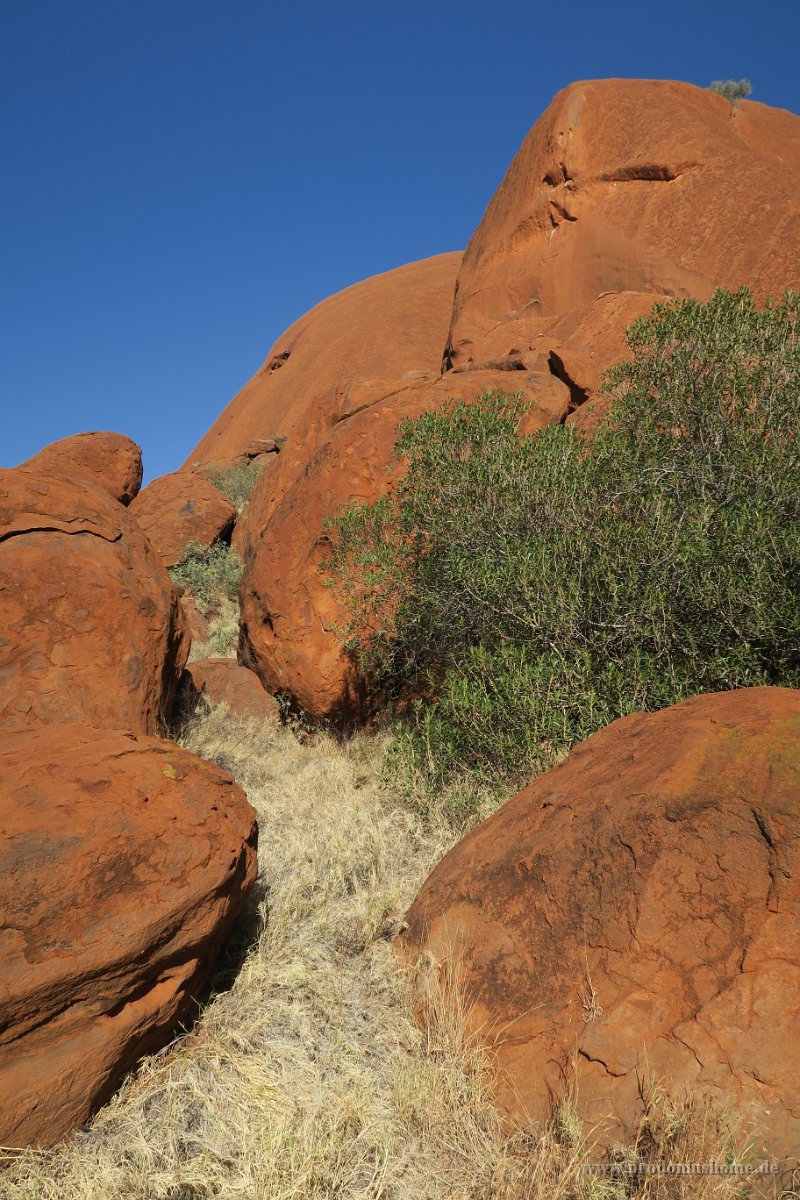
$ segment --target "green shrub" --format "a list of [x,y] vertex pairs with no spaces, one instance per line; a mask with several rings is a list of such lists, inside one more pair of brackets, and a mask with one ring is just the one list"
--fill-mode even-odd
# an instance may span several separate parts
[[716,92],[726,97],[733,106],[739,99],[747,97],[752,93],[752,86],[749,80],[744,78],[737,81],[730,79],[722,81],[713,81],[709,86],[709,90]]
[[211,464],[205,472],[207,480],[236,505],[240,513],[249,500],[256,482],[263,468],[262,464],[255,461],[250,461],[231,466],[220,464]]
[[236,601],[243,570],[242,562],[226,543],[219,542],[208,548],[193,540],[186,547],[179,563],[169,571],[174,581],[191,592],[199,611],[207,618],[217,612],[225,601]]
[[521,406],[509,397],[489,394],[474,405],[459,402],[402,425],[394,452],[407,462],[407,473],[388,497],[370,505],[355,504],[328,524],[333,540],[330,578],[352,615],[346,644],[391,700],[413,693],[426,698],[406,708],[401,743],[407,761],[436,788],[467,771],[477,780],[515,780],[548,763],[590,732],[633,710],[654,710],[698,692],[761,684],[800,685],[800,297],[789,294],[782,305],[758,312],[747,289],[716,293],[707,306],[693,301],[662,304],[627,332],[632,359],[608,374],[609,415],[589,444],[570,426],[554,426],[535,436],[517,436]]

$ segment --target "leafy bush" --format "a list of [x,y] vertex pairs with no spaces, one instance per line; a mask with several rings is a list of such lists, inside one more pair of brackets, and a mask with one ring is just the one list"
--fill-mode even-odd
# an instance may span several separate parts
[[330,578],[352,614],[347,645],[391,700],[411,694],[425,698],[406,708],[402,745],[407,759],[435,788],[468,770],[477,780],[513,779],[549,762],[586,735],[629,711],[658,709],[697,692],[760,684],[800,685],[800,296],[788,294],[783,304],[758,313],[746,288],[734,294],[718,291],[707,305],[689,301],[662,304],[627,332],[632,358],[608,374],[609,416],[589,443],[571,426],[554,426],[535,436],[517,436],[521,405],[506,396],[487,394],[475,406],[461,402],[402,425],[394,452],[407,461],[407,474],[389,496],[371,505],[355,504],[330,523],[333,544]]
[[186,547],[179,563],[169,571],[174,581],[192,593],[199,611],[207,618],[216,612],[225,601],[236,601],[243,570],[243,563],[227,544],[219,542],[208,548],[193,540]]
[[262,464],[255,461],[250,461],[231,466],[220,464],[211,464],[206,471],[207,480],[236,505],[240,513],[249,500],[253,489],[262,469]]
[[722,81],[713,81],[709,86],[709,90],[716,92],[726,97],[731,104],[735,104],[738,99],[749,96],[752,92],[752,87],[749,80],[744,78],[737,81],[730,79]]

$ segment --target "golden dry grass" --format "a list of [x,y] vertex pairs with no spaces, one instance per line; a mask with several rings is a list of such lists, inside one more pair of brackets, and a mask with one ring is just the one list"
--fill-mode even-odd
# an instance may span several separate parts
[[[582,1166],[598,1156],[567,1106],[546,1129],[508,1136],[491,1104],[487,1057],[466,1033],[464,1002],[454,979],[421,968],[412,979],[400,971],[390,943],[406,907],[455,834],[434,814],[423,817],[379,781],[383,739],[360,736],[344,747],[325,737],[304,745],[288,728],[236,724],[222,708],[195,718],[182,733],[182,743],[236,773],[259,813],[261,871],[252,910],[237,932],[247,954],[231,986],[213,997],[190,1032],[144,1063],[86,1129],[54,1152],[24,1154],[0,1174],[2,1200],[413,1200],[620,1200],[629,1195],[731,1200],[740,1193],[731,1179],[651,1180],[634,1193],[628,1180],[590,1174]],[[732,1154],[732,1139],[717,1119],[659,1102],[655,1107],[649,1156],[700,1161]],[[414,1000],[427,1012],[424,1033],[412,1018]]]
[[213,657],[236,658],[239,634],[239,605],[237,600],[232,600],[226,597],[218,597],[215,603],[215,607],[208,624],[208,634],[205,640],[193,641],[189,656],[189,663]]

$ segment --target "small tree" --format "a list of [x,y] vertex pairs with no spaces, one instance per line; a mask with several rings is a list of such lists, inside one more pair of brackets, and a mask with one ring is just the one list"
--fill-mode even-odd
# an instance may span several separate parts
[[236,601],[243,571],[243,563],[226,543],[218,542],[209,547],[204,546],[194,539],[185,548],[179,562],[169,570],[172,580],[191,593],[200,612],[207,617],[216,611],[225,601]]
[[747,288],[735,293],[718,291],[707,305],[688,301],[661,304],[628,332],[631,359],[608,374],[609,417],[588,443],[570,426],[552,426],[536,436],[518,436],[520,405],[493,394],[472,405],[461,402],[402,425],[395,451],[407,464],[407,473],[388,497],[370,505],[354,505],[331,523],[334,550],[329,574],[352,615],[349,644],[387,696],[415,694],[425,699],[406,711],[403,745],[434,788],[466,771],[480,779],[522,777],[608,722],[634,710],[655,710],[699,692],[762,684],[800,687],[800,296],[788,294],[783,304],[758,311]]
[[710,85],[708,90],[721,94],[734,106],[739,99],[749,96],[752,92],[752,87],[750,81],[744,78],[737,81],[730,79],[722,81],[713,81]]
[[238,463],[232,466],[221,463],[212,463],[205,470],[206,479],[236,505],[237,511],[241,512],[249,500],[262,469],[262,464],[256,461]]

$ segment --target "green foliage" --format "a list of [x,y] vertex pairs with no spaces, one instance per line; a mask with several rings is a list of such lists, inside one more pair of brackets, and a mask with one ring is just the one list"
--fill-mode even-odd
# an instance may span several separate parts
[[518,436],[521,406],[507,396],[487,394],[477,404],[455,403],[403,425],[394,451],[407,462],[407,474],[388,497],[368,506],[356,504],[329,523],[333,544],[330,578],[353,616],[347,645],[392,699],[423,696],[406,708],[401,743],[406,760],[436,788],[467,772],[480,782],[522,778],[609,721],[634,710],[654,710],[698,692],[761,684],[800,685],[800,296],[788,294],[783,304],[757,312],[748,290],[716,293],[706,306],[692,300],[658,305],[650,318],[637,322],[627,333],[632,358],[606,377],[611,414],[588,443],[570,426],[554,426],[535,436]]
[[169,571],[174,581],[192,593],[198,609],[206,618],[217,613],[226,601],[236,601],[243,570],[242,562],[226,543],[219,542],[208,548],[193,540],[186,547],[179,563]]
[[744,78],[737,81],[730,79],[722,81],[713,81],[709,86],[708,90],[719,93],[727,98],[733,106],[738,99],[748,97],[752,92],[752,86],[749,80]]
[[262,464],[255,461],[250,461],[231,466],[223,464],[210,464],[205,473],[208,481],[236,505],[240,513],[249,500],[253,489],[262,469]]

